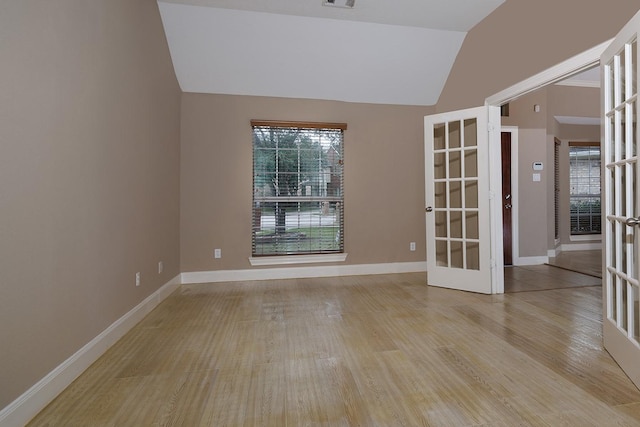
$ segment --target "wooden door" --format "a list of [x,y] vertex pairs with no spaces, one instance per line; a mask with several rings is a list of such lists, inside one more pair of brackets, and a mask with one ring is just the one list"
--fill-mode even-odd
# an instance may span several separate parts
[[512,204],[511,171],[511,132],[501,132],[501,153],[502,175],[502,210],[503,232],[503,257],[504,265],[513,265],[512,244],[513,239],[512,234]]
[[498,107],[480,107],[471,109],[440,114],[425,117],[425,164],[427,259],[428,281],[430,285],[483,293],[492,293],[491,255],[490,240],[489,167],[488,148],[489,109]]

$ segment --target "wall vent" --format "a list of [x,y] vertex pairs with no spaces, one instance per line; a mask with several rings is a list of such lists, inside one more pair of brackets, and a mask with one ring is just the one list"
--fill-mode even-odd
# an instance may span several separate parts
[[348,8],[353,8],[355,3],[355,0],[323,0],[323,6],[337,7]]

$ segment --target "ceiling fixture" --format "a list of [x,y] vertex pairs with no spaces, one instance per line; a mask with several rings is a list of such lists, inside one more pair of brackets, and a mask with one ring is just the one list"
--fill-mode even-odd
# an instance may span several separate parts
[[355,0],[323,0],[323,6],[339,7],[346,8],[353,8],[355,3]]

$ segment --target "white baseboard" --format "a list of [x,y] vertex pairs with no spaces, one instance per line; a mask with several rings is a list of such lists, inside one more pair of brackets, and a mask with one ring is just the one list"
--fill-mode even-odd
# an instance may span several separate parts
[[576,241],[602,241],[602,235],[600,234],[589,234],[587,235],[571,235],[569,236],[569,240],[573,242]]
[[380,264],[343,265],[327,266],[293,267],[281,268],[251,269],[189,272],[181,273],[180,278],[180,284],[191,284],[217,282],[258,280],[324,277],[358,275],[385,274],[417,272],[426,272],[427,261],[419,262],[388,263]]
[[563,244],[559,245],[554,249],[548,250],[547,257],[552,258],[559,256],[562,252],[567,251],[567,252],[574,251],[597,250],[602,250],[602,242],[591,242],[589,243],[575,243]]
[[36,415],[127,332],[138,323],[153,309],[180,286],[180,276],[178,275],[160,288],[115,322],[66,360],[6,407],[0,411],[0,427],[16,427],[23,426]]
[[574,251],[595,250],[602,250],[602,242],[593,242],[591,243],[582,243],[562,244],[561,247],[562,251]]
[[518,257],[513,260],[513,265],[516,266],[537,265],[541,265],[549,262],[548,256],[534,256],[532,257]]

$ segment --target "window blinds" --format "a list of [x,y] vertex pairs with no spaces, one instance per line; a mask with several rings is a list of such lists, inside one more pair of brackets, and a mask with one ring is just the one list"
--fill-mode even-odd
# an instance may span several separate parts
[[253,209],[252,256],[263,256],[305,254],[339,253],[344,251],[343,146],[345,124],[252,121],[253,135]]

